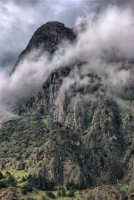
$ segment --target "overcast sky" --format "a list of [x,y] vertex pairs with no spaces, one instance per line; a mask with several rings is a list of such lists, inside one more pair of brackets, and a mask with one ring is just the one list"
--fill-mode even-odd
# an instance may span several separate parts
[[[73,27],[76,19],[78,16],[82,15],[92,8],[99,4],[103,5],[107,4],[110,0],[4,0],[0,0],[0,67],[12,67],[16,61],[19,54],[25,48],[33,33],[38,27],[48,21],[59,21],[63,22],[66,26]],[[111,0],[112,2],[127,2],[133,0]]]
[[[108,62],[111,55],[117,58],[123,58],[123,60],[133,60],[134,50],[133,42],[134,32],[133,12],[130,11],[133,10],[134,0],[0,0],[0,122],[8,119],[13,116],[12,110],[12,106],[21,99],[26,98],[38,91],[42,84],[47,78],[51,71],[61,66],[67,66],[77,60],[86,61],[87,65],[83,66],[82,74],[86,74],[88,70],[92,70],[101,77],[109,93],[112,94],[115,90],[118,94],[129,80],[130,87],[131,83],[130,74],[128,70],[129,68],[133,69],[129,63],[113,62],[112,63]],[[61,49],[55,53],[51,61],[44,55],[35,61],[34,57],[37,52],[32,51],[30,59],[26,58],[19,66],[15,72],[9,77],[9,73],[13,67],[19,55],[27,45],[33,34],[39,26],[49,21],[58,21],[62,22],[69,27],[74,27],[77,17],[85,15],[87,13],[86,17],[81,17],[79,21],[88,24],[84,32],[78,32],[78,39],[75,45],[66,44],[65,48]],[[129,9],[115,8],[117,7],[110,8],[103,12],[109,3],[115,4],[126,8],[130,5]],[[97,21],[92,21],[90,13],[93,11],[98,14],[96,20]],[[81,82],[77,79],[80,84],[87,84],[87,79]],[[69,80],[66,84],[67,87],[73,79]],[[73,82],[77,77],[77,70],[74,78]]]

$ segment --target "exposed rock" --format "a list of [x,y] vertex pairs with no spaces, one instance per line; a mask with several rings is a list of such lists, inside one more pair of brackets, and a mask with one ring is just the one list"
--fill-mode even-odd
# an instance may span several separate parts
[[82,194],[83,199],[95,200],[99,199],[100,200],[105,200],[103,199],[108,200],[128,200],[128,198],[126,194],[124,193],[126,192],[120,191],[122,190],[116,188],[113,186],[105,186],[107,187],[102,188],[104,187],[98,187],[94,189],[88,190],[86,191],[88,192],[83,192],[83,196]]
[[16,193],[16,191],[12,190],[14,189],[8,188],[6,189],[2,189],[0,192],[0,199],[3,200],[18,200]]
[[[31,97],[22,105],[20,105],[17,112],[22,116],[18,119],[6,122],[0,132],[1,157],[9,158],[9,163],[12,163],[10,156],[14,159],[12,167],[20,160],[17,170],[25,170],[28,176],[28,180],[34,187],[45,190],[64,185],[69,188],[82,189],[103,184],[116,184],[125,180],[130,181],[132,168],[131,163],[134,150],[132,140],[134,127],[133,122],[134,116],[133,109],[122,107],[116,101],[107,95],[107,92],[101,78],[96,74],[90,71],[83,73],[84,62],[76,62],[53,71],[48,78],[43,84],[37,96]],[[67,39],[73,42],[76,36],[71,29],[65,27],[62,23],[56,22],[49,22],[38,29],[34,34],[27,47],[20,56],[14,70],[31,50],[42,47],[42,53],[48,51],[52,55],[62,40]],[[112,192],[111,200],[125,200],[126,197],[122,191],[119,191],[114,188],[109,188]],[[108,199],[104,191],[100,188],[96,188],[91,194],[89,199],[95,199],[98,194],[100,199]],[[7,149],[4,148],[6,144]]]
[[49,22],[43,25],[39,28],[36,30],[31,39],[28,45],[25,50],[21,53],[15,66],[13,70],[14,72],[17,66],[25,57],[31,51],[35,49],[37,49],[37,50],[41,48],[43,51],[47,51],[49,53],[54,53],[54,52],[58,47],[58,45],[63,41],[61,40],[66,40],[73,41],[76,37],[76,36],[72,29],[65,27],[61,22],[55,22],[57,21],[52,22]]

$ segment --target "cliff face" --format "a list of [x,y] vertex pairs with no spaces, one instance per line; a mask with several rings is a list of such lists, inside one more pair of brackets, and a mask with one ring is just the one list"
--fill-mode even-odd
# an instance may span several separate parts
[[65,27],[61,22],[57,22],[55,21],[53,22],[49,22],[43,25],[36,30],[28,44],[26,48],[20,55],[17,62],[16,63],[13,69],[13,71],[15,70],[19,63],[20,62],[24,59],[25,59],[25,56],[31,51],[35,49],[43,49],[41,50],[47,52],[51,54],[55,52],[55,51],[58,47],[59,44],[64,40],[69,40],[70,42],[74,40],[76,37],[76,36],[72,29]]
[[[10,121],[5,123],[0,131],[0,142],[1,152],[0,157],[2,170],[10,169],[17,170],[24,172],[26,180],[33,186],[40,189],[47,190],[59,186],[65,186],[68,188],[83,189],[92,186],[104,184],[115,184],[121,181],[126,183],[130,180],[132,169],[131,165],[133,152],[133,142],[132,140],[134,128],[133,117],[133,110],[128,106],[132,101],[122,98],[114,99],[107,97],[107,92],[100,77],[96,74],[92,73],[83,74],[81,70],[84,64],[76,61],[73,65],[60,68],[52,72],[40,90],[37,96],[29,98],[25,103],[16,108],[21,117],[19,119]],[[25,58],[26,54],[34,48],[44,47],[42,48],[52,54],[56,49],[60,41],[67,39],[73,42],[76,37],[72,30],[65,27],[62,23],[56,22],[49,22],[38,29],[33,36],[27,47],[20,56],[18,62]],[[79,79],[75,77],[76,71]],[[86,78],[86,84],[83,84],[85,80]],[[17,180],[19,185],[19,178]]]

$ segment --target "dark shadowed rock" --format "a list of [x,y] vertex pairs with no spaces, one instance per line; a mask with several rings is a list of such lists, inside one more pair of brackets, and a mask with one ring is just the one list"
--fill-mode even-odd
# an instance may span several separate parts
[[[28,178],[27,180],[32,186],[42,190],[50,190],[58,186],[64,186],[68,189],[84,189],[93,186],[109,184],[126,183],[125,180],[129,181],[132,170],[131,164],[134,150],[133,139],[134,122],[133,124],[134,114],[133,109],[130,109],[130,100],[120,99],[113,99],[106,94],[106,89],[102,81],[101,77],[91,71],[82,74],[85,62],[77,61],[67,66],[63,66],[53,71],[44,82],[38,94],[33,98],[31,97],[23,103],[17,107],[17,112],[22,116],[18,119],[14,120],[5,123],[3,127],[0,131],[0,145],[1,149],[0,160],[3,160],[3,156],[8,161],[7,165],[12,163],[11,168],[15,166],[17,170],[25,170]],[[62,40],[74,41],[76,36],[71,29],[67,28],[61,22],[49,22],[42,26],[35,32],[26,49],[21,54],[15,67],[17,67],[19,62],[33,49],[41,49],[51,55],[53,54]],[[98,188],[86,194],[83,199],[96,199],[99,194],[99,199],[110,200],[108,195],[105,196],[105,190]],[[114,200],[126,200],[126,195],[121,191],[111,187],[106,190],[111,192]],[[73,83],[69,83],[73,78]],[[79,78],[76,78],[76,73]]]
[[63,23],[55,21],[51,22],[49,22],[43,25],[36,30],[31,39],[28,45],[25,50],[21,53],[15,66],[13,69],[13,71],[15,70],[20,61],[22,61],[29,52],[34,49],[41,49],[49,53],[54,53],[58,46],[63,40],[67,40],[72,41],[76,38],[76,36],[72,29],[65,27]]
[[37,30],[32,37],[26,49],[27,51],[32,49],[35,48],[43,47],[45,51],[46,50],[50,52],[53,52],[56,48],[59,43],[63,40],[73,40],[75,38],[75,34],[73,33],[72,29],[65,27],[64,24],[63,24],[59,22],[49,22],[43,25],[39,28]]

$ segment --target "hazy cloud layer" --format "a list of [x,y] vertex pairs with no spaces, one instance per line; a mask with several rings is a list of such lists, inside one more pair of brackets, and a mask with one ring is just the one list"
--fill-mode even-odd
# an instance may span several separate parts
[[62,0],[22,0],[24,1],[18,0],[0,0],[0,31],[1,29],[0,38],[0,67],[9,67],[13,66],[17,58],[21,51],[25,48],[33,33],[37,28],[48,21],[55,21],[57,20],[63,22],[68,26],[73,26],[76,17],[82,13],[85,6],[86,0],[81,1],[69,0],[68,1]]
[[[78,39],[75,44],[63,44],[55,54],[51,61],[44,55],[39,58],[36,62],[32,60],[37,52],[31,52],[24,61],[20,63],[16,70],[14,74],[10,77],[2,71],[0,73],[0,107],[1,111],[0,115],[0,119],[4,120],[13,115],[11,111],[13,105],[19,100],[28,96],[31,96],[34,92],[38,90],[44,81],[45,81],[52,70],[66,65],[71,64],[78,60],[87,62],[82,69],[82,73],[86,73],[90,71],[97,73],[101,77],[109,92],[116,90],[120,90],[126,83],[130,77],[130,73],[134,68],[130,61],[134,58],[134,46],[132,42],[134,39],[134,29],[133,14],[130,9],[118,9],[117,7],[113,7],[99,15],[97,19],[92,15],[88,15],[85,17],[78,17],[76,25],[77,23],[76,29],[78,33]],[[85,31],[80,27],[85,27]],[[85,80],[83,84],[86,84]]]
[[38,27],[48,21],[57,20],[62,22],[69,26],[73,27],[75,21],[77,17],[89,12],[94,9],[97,9],[97,13],[101,8],[105,8],[107,5],[112,4],[124,5],[133,4],[133,0],[0,0],[0,31],[1,29],[0,36],[0,67],[8,67],[11,69],[16,61],[19,54],[25,48],[33,33]]

